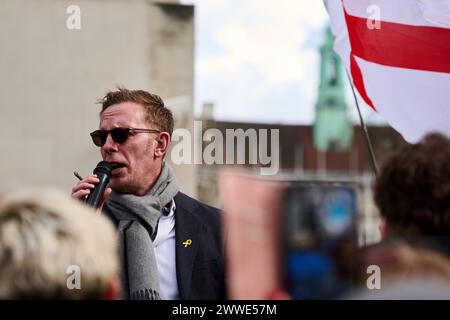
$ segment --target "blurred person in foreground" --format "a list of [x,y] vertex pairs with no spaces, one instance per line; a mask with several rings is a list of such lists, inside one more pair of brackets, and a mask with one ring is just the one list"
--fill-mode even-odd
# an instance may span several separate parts
[[397,237],[410,242],[414,245],[420,246],[427,245],[450,257],[450,140],[439,134],[429,134],[419,143],[405,146],[391,156],[383,166],[379,176],[376,180],[374,194],[375,202],[381,214],[381,233],[383,239]]
[[[225,295],[224,282],[224,264],[219,211],[188,196],[180,191],[174,173],[164,158],[168,150],[174,126],[173,115],[159,96],[142,90],[129,90],[124,87],[114,91],[108,92],[101,101],[102,107],[100,114],[99,130],[90,133],[94,144],[99,147],[103,160],[120,166],[113,170],[109,185],[104,194],[105,203],[102,210],[114,223],[118,230],[121,267],[122,298],[135,300],[182,299],[223,299]],[[95,175],[85,177],[72,188],[72,197],[83,201],[99,181]]]
[[419,143],[405,146],[392,155],[383,165],[374,187],[374,198],[381,215],[381,228],[382,241],[362,250],[363,267],[375,266],[380,268],[380,290],[365,291],[359,298],[388,299],[424,299],[450,298],[450,149],[450,140],[439,134],[429,134]]
[[0,196],[0,299],[117,299],[120,290],[118,276],[117,241],[114,229],[110,221],[58,191],[49,189],[40,191],[21,191],[8,193]]
[[366,274],[366,288],[362,288],[349,294],[346,298],[353,299],[427,299],[450,299],[450,259],[438,251],[424,246],[409,243],[398,238],[392,239],[383,241],[366,249],[363,256],[363,262],[366,267],[375,267],[379,269],[374,273]]

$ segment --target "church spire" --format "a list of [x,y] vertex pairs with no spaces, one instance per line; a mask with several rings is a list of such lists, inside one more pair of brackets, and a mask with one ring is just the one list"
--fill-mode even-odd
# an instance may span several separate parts
[[329,27],[326,29],[326,39],[320,50],[321,57],[320,74],[320,80],[318,98],[316,106],[316,113],[314,125],[314,143],[316,148],[322,152],[332,151],[337,152],[345,152],[350,150],[352,143],[353,134],[352,125],[348,117],[347,106],[345,99],[344,82],[342,65],[340,60],[333,50],[333,36]]

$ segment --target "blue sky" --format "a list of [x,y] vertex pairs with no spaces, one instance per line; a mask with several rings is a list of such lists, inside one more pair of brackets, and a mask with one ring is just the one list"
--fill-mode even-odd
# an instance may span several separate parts
[[[186,0],[181,3],[194,4],[196,9],[195,111],[197,115],[201,113],[203,102],[214,102],[214,117],[218,120],[295,124],[311,123],[314,118],[314,106],[317,96],[319,65],[318,49],[322,43],[328,17],[321,0]],[[363,107],[364,116],[370,120],[375,118],[367,107]],[[351,112],[352,119],[356,119],[355,112]]]

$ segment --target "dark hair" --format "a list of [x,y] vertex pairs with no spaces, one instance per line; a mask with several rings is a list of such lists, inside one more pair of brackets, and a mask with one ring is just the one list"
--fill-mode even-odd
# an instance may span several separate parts
[[386,218],[389,235],[418,235],[437,236],[450,234],[450,140],[439,134],[434,133],[428,135],[419,143],[405,146],[389,158],[383,166],[380,174],[375,183],[375,202],[379,209],[382,216]]
[[152,126],[163,132],[167,132],[172,135],[174,124],[173,116],[170,110],[166,108],[163,101],[160,96],[141,90],[130,90],[123,87],[118,87],[116,91],[110,91],[98,102],[102,104],[102,109],[100,115],[107,108],[112,105],[118,104],[124,102],[133,102],[142,105],[145,111],[145,120]]

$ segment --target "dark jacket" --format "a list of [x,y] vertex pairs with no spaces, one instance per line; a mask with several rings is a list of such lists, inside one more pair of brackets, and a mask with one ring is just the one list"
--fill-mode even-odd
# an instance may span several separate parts
[[[175,215],[175,234],[176,268],[177,277],[180,299],[187,300],[192,300],[197,299],[207,300],[225,299],[224,270],[224,260],[221,230],[221,217],[218,209],[206,205],[180,192],[174,198],[176,206]],[[105,205],[103,211],[113,222],[117,226],[118,222],[109,213],[107,205]],[[190,244],[186,245],[188,239]]]
[[[221,218],[218,209],[206,205],[180,192],[174,198],[176,204],[175,219],[176,241],[176,264],[178,285],[181,299],[224,299],[224,260],[221,233]],[[182,243],[189,239],[193,242],[187,246]]]

